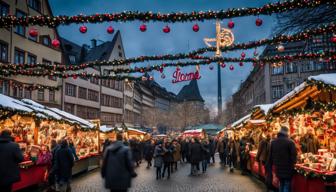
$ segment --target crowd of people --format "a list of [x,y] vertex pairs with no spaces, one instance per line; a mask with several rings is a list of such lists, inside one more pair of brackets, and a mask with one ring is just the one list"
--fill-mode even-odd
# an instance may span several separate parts
[[30,155],[24,155],[18,144],[14,142],[14,139],[11,135],[11,131],[6,129],[1,131],[0,138],[0,152],[1,156],[0,161],[0,173],[1,177],[0,182],[0,191],[5,192],[11,192],[13,184],[20,180],[20,172],[19,163],[26,161],[31,161],[37,165],[45,165],[47,168],[46,173],[46,179],[48,191],[59,191],[63,192],[71,190],[70,185],[70,181],[72,174],[72,169],[74,162],[78,159],[75,148],[71,140],[64,138],[58,141],[52,140],[51,146],[44,146],[38,147],[37,145]]
[[[145,159],[147,168],[155,167],[155,176],[157,180],[170,179],[171,175],[178,170],[179,164],[190,163],[190,176],[194,176],[206,173],[208,166],[215,164],[215,153],[219,153],[220,164],[224,167],[228,166],[232,173],[236,168],[240,168],[243,174],[249,174],[250,151],[257,147],[252,137],[244,136],[242,138],[234,137],[229,138],[227,134],[220,138],[212,137],[202,139],[195,137],[179,138],[151,139],[146,141],[142,141],[134,139],[124,140],[122,133],[117,133],[115,141],[106,140],[103,145],[103,153],[101,171],[101,175],[105,182],[105,187],[113,191],[126,191],[131,185],[132,178],[136,177],[135,167],[140,165]],[[282,127],[277,136],[268,134],[260,139],[256,161],[266,166],[266,183],[270,189],[272,185],[272,166],[275,166],[277,175],[280,181],[280,192],[285,191],[290,191],[291,179],[294,173],[294,166],[296,162],[297,151],[294,142],[288,136],[288,128]],[[64,137],[63,139],[58,141],[52,140],[49,151],[49,146],[42,146],[38,155],[30,158],[37,164],[41,164],[48,165],[48,179],[49,189],[53,191],[71,191],[70,184],[74,162],[78,159],[75,148],[71,141]],[[0,180],[0,188],[4,191],[11,191],[12,184],[20,180],[19,169],[19,163],[25,160],[18,144],[13,141],[10,130],[3,130],[0,135],[0,175],[4,178]]]

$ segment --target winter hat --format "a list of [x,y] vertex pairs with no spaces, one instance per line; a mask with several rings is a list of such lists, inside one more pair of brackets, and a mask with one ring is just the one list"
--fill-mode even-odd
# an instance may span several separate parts
[[280,133],[284,135],[288,136],[289,129],[285,126],[282,126],[279,132]]

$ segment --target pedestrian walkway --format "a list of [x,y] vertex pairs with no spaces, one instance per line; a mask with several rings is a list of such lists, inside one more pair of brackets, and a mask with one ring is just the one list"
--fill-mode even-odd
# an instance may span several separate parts
[[[138,176],[133,180],[130,192],[157,192],[155,191],[164,192],[216,192],[256,192],[265,191],[265,187],[264,184],[251,177],[243,176],[237,171],[233,173],[229,172],[228,168],[221,168],[217,162],[215,166],[210,166],[206,174],[197,176],[188,176],[190,169],[190,164],[179,164],[179,170],[173,173],[170,179],[158,180],[155,179],[155,168],[146,169],[146,164],[143,162],[136,170]],[[72,192],[92,192],[105,191],[103,185],[99,170],[97,170],[87,174],[74,178],[72,184]]]

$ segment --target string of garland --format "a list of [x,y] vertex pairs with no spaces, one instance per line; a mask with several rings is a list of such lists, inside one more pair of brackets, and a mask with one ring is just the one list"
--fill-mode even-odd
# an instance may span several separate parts
[[[120,66],[132,64],[142,62],[148,61],[163,60],[167,60],[171,61],[184,59],[201,60],[205,60],[210,58],[204,56],[198,55],[207,52],[212,52],[216,51],[216,47],[209,47],[207,48],[201,48],[188,53],[182,53],[162,55],[147,56],[143,56],[131,58],[123,60],[118,60],[120,59],[109,61],[96,61],[83,64],[75,65],[52,65],[43,63],[31,64],[6,64],[0,63],[0,69],[14,69],[16,70],[32,68],[40,68],[59,71],[75,71],[83,69],[90,67],[99,66]],[[314,36],[319,35],[326,33],[331,33],[336,32],[336,23],[332,23],[327,25],[322,25],[319,27],[312,29],[306,30],[302,32],[291,35],[279,35],[272,38],[255,41],[251,41],[246,43],[236,44],[226,47],[220,49],[223,52],[238,50],[244,50],[258,47],[266,45],[276,45],[280,43],[284,43],[300,41],[310,38]]]
[[316,179],[321,179],[325,182],[330,183],[335,182],[336,178],[336,174],[329,175],[323,174],[318,173],[313,171],[308,171],[302,168],[295,167],[296,172],[301,175],[302,175],[307,178]]
[[312,79],[306,81],[308,85],[312,86],[313,85],[318,86],[316,87],[320,90],[335,91],[336,91],[336,86],[331,84],[327,84],[324,82]]
[[[9,83],[13,86],[11,87],[17,88],[21,88],[27,90],[33,91],[34,90],[39,90],[46,89],[51,91],[55,91],[59,90],[62,86],[55,86],[39,85],[40,84],[32,85],[26,84],[19,82],[11,82]],[[0,84],[2,81],[3,80],[0,80]]]
[[77,72],[75,73],[66,73],[66,71],[62,70],[61,71],[52,69],[53,70],[42,68],[26,69],[22,69],[14,67],[9,69],[4,69],[0,67],[0,75],[5,76],[19,75],[34,76],[54,76],[64,78],[72,77],[74,78],[81,77],[85,77],[108,78],[120,80],[124,80],[126,77],[130,80],[135,80],[131,77],[127,76],[116,76],[116,74],[125,73],[142,73],[149,72],[155,70],[162,72],[166,67],[183,67],[201,65],[207,65],[213,63],[219,63],[222,67],[225,66],[224,62],[235,62],[239,63],[248,62],[253,62],[255,67],[257,65],[262,66],[266,63],[282,63],[288,61],[300,60],[309,59],[323,59],[329,61],[332,59],[336,59],[336,51],[326,51],[319,53],[300,53],[292,55],[278,56],[267,57],[259,58],[249,58],[241,57],[237,58],[213,57],[202,57],[207,59],[206,60],[181,62],[169,63],[158,64],[146,67],[122,68],[116,68],[107,70],[109,74],[113,73],[113,75],[100,75],[97,73]]
[[12,26],[20,25],[24,26],[35,25],[53,27],[61,25],[68,25],[74,23],[89,23],[116,22],[139,21],[146,22],[150,21],[157,22],[168,22],[172,23],[179,22],[201,21],[217,19],[227,19],[231,18],[255,15],[270,15],[277,13],[287,12],[296,9],[317,7],[324,4],[332,5],[336,5],[335,1],[331,0],[313,0],[309,1],[305,0],[293,0],[289,1],[279,2],[266,4],[261,7],[239,8],[232,8],[227,10],[213,11],[209,11],[205,12],[201,11],[197,12],[195,11],[187,13],[181,12],[174,12],[166,14],[158,13],[154,13],[150,11],[146,12],[132,11],[126,11],[118,13],[111,13],[88,15],[88,16],[80,14],[75,16],[49,16],[45,15],[17,17],[13,15],[10,16],[0,17],[0,28],[6,28]]

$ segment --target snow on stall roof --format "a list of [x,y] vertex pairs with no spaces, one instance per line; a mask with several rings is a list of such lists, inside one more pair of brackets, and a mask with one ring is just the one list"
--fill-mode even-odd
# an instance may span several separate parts
[[32,105],[37,107],[44,108],[46,107],[32,100],[28,99],[21,99],[22,102]]
[[146,134],[146,132],[133,128],[129,128],[128,126],[128,130],[135,131],[141,133]]
[[263,123],[266,121],[264,120],[260,120],[262,119],[258,120],[249,120],[249,122],[253,124],[258,124]]
[[291,92],[288,93],[284,96],[275,102],[274,102],[273,106],[270,110],[282,103],[287,100],[291,98],[296,95],[296,94],[304,89],[308,84],[305,82],[302,83],[298,86],[294,88]]
[[262,110],[264,114],[267,115],[269,111],[274,105],[273,103],[271,104],[267,104],[257,105],[252,108],[260,108],[261,112]]
[[33,112],[33,110],[27,107],[25,107],[21,101],[17,100],[2,94],[0,94],[0,107],[11,108],[14,110],[12,111],[17,110],[25,112]]
[[203,129],[195,129],[193,130],[187,130],[183,132],[186,133],[195,133],[195,132],[199,133],[203,131]]
[[22,105],[26,106],[27,107],[32,109],[33,111],[41,113],[44,115],[45,115],[49,116],[58,120],[61,120],[62,118],[61,116],[48,109],[48,108],[42,105],[36,103],[36,102],[26,99],[24,100],[22,100]]
[[86,120],[69,113],[58,109],[56,108],[48,108],[52,111],[66,118],[71,121],[80,123],[81,124],[88,127],[89,128],[94,128],[94,124],[93,124],[90,122]]
[[240,124],[250,119],[251,115],[252,114],[249,114],[245,116],[235,122],[231,124],[231,127],[235,127]]
[[332,73],[328,74],[322,74],[314,76],[312,76],[308,77],[308,80],[311,80],[320,81],[326,84],[332,85],[336,86],[336,73]]
[[101,125],[100,127],[100,131],[105,132],[111,131],[113,128],[112,127],[108,127],[105,125]]

